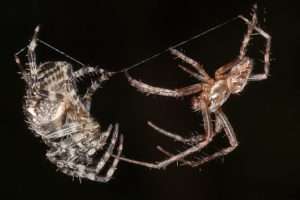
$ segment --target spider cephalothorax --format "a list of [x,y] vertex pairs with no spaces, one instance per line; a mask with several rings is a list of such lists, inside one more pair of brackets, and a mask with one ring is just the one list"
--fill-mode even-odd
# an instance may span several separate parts
[[[22,77],[25,81],[27,85],[26,90],[25,100],[23,108],[29,128],[48,145],[49,149],[46,155],[49,160],[53,163],[64,173],[76,177],[89,179],[94,181],[105,182],[110,180],[114,172],[119,161],[119,157],[122,151],[123,137],[120,135],[117,151],[117,157],[113,159],[113,163],[104,176],[99,175],[104,166],[110,158],[113,152],[118,139],[118,124],[115,125],[114,130],[111,124],[106,131],[102,132],[100,124],[94,120],[90,114],[90,110],[91,98],[93,94],[99,87],[101,82],[108,80],[112,73],[99,69],[91,67],[84,67],[74,72],[71,64],[63,61],[47,62],[37,65],[36,60],[35,49],[39,40],[38,41],[37,35],[40,27],[37,27],[28,48],[28,68],[23,67],[17,54],[16,57],[16,62],[22,69]],[[83,96],[78,95],[76,82],[80,77],[93,73],[99,76],[99,80],[91,85]],[[99,159],[95,158],[102,152],[103,156]],[[108,139],[111,134],[111,142],[107,144]],[[106,151],[103,147],[108,146]]]

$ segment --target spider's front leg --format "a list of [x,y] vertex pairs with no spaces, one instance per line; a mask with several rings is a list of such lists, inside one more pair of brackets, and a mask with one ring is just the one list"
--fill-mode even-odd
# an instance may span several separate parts
[[200,83],[178,89],[172,90],[158,87],[154,87],[145,83],[138,81],[134,79],[126,72],[126,76],[131,86],[135,87],[139,91],[146,94],[152,94],[161,96],[176,97],[181,97],[191,95],[199,92],[202,90],[202,86]]
[[244,57],[246,53],[247,49],[247,47],[251,38],[251,35],[253,31],[254,30],[262,36],[266,41],[264,53],[264,73],[253,75],[251,75],[249,79],[252,80],[258,81],[262,80],[267,79],[267,78],[269,74],[270,58],[271,40],[271,36],[266,32],[264,30],[257,26],[257,19],[255,11],[256,7],[254,7],[254,12],[252,16],[252,21],[250,21],[242,15],[238,17],[244,21],[244,22],[248,24],[248,29],[247,33],[244,38],[240,51],[240,55],[239,57],[240,59]]

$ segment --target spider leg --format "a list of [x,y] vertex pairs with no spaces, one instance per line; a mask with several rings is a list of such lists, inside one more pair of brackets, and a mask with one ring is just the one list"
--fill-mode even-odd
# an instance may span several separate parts
[[161,128],[152,123],[153,122],[148,121],[148,125],[160,133],[169,137],[175,140],[176,141],[178,141],[184,143],[188,143],[193,144],[198,143],[198,142],[203,140],[204,138],[205,137],[201,135],[192,137],[190,138],[185,138],[177,134],[172,133]]
[[35,49],[37,45],[38,34],[39,30],[39,26],[37,26],[34,31],[34,33],[31,41],[28,46],[28,50],[27,52],[29,64],[31,76],[32,76],[33,82],[34,84],[37,80],[37,69],[36,58]]
[[249,80],[254,80],[258,81],[266,79],[269,73],[270,59],[271,40],[271,36],[259,27],[257,25],[257,19],[255,11],[256,7],[254,7],[254,12],[252,16],[252,20],[251,22],[246,18],[243,16],[239,16],[240,20],[241,19],[248,24],[248,31],[244,39],[243,44],[240,51],[240,58],[244,56],[245,56],[246,50],[246,48],[248,44],[250,39],[250,35],[252,34],[253,30],[253,29],[258,32],[261,36],[265,38],[266,42],[264,53],[264,73],[254,75],[250,76]]
[[74,72],[73,73],[73,77],[76,77],[74,78],[79,79],[87,75],[92,74],[96,74],[96,75],[100,74],[101,76],[99,81],[103,82],[104,81],[109,79],[114,73],[112,72],[108,72],[101,68],[92,67],[90,66],[86,66],[88,67],[83,67]]
[[191,58],[190,58],[179,51],[175,49],[170,49],[171,54],[175,55],[176,56],[185,62],[189,64],[196,69],[199,74],[197,77],[194,74],[194,73],[186,69],[181,66],[178,66],[182,69],[188,73],[191,74],[198,79],[202,81],[206,81],[210,79],[209,75],[207,73],[204,69],[202,65],[201,65],[197,62]]
[[108,148],[98,163],[96,168],[96,172],[99,173],[102,169],[111,156],[113,152],[114,148],[118,138],[119,130],[118,125],[118,123],[115,127],[110,144]]
[[128,162],[133,164],[140,165],[145,167],[159,169],[164,168],[173,163],[181,160],[187,156],[199,151],[209,144],[211,142],[213,135],[213,130],[209,111],[205,102],[201,101],[200,103],[202,108],[201,110],[203,115],[204,127],[206,135],[204,140],[191,147],[184,151],[178,154],[174,155],[167,159],[156,163],[144,162],[126,158],[124,157],[120,157],[120,160]]
[[[95,93],[101,86],[102,83],[110,78],[114,73],[112,72],[107,72],[102,69],[99,70],[94,72],[96,73],[100,72],[101,76],[95,81],[92,82],[91,86],[87,89],[85,94],[84,95],[82,99],[84,103],[87,110],[90,111],[92,97]],[[80,73],[79,70],[75,72],[79,72],[78,74],[81,74],[85,72],[81,71]],[[91,67],[89,67],[92,69],[95,69]],[[82,68],[80,69],[84,69],[86,68]]]
[[242,44],[240,48],[240,51],[238,59],[225,65],[224,65],[217,69],[217,70],[215,73],[215,77],[216,79],[220,79],[223,78],[225,73],[226,73],[233,68],[232,67],[236,66],[237,63],[245,57],[247,52],[247,48],[251,39],[251,36],[256,26],[257,22],[256,10],[256,6],[254,6],[253,11],[252,18],[251,22],[247,19],[242,16],[239,16],[240,18],[244,20],[244,19],[248,21],[247,22],[248,26],[247,31],[243,39]]
[[101,83],[98,81],[94,81],[96,82],[92,82],[91,86],[86,90],[86,92],[83,97],[82,100],[87,110],[90,111],[91,105],[92,97],[95,93],[101,86]]
[[20,56],[18,56],[20,51],[16,53],[15,52],[14,59],[15,57],[15,61],[19,68],[21,73],[23,74],[25,72],[25,68],[22,63],[19,57]]
[[[102,182],[108,182],[112,177],[115,171],[119,161],[119,158],[122,152],[123,148],[123,136],[121,135],[120,137],[119,144],[116,157],[113,161],[112,165],[111,166],[106,173],[105,176],[99,176],[98,173],[102,170],[98,167],[99,163],[103,162],[103,160],[101,160],[98,164],[96,168],[88,167],[86,165],[82,164],[77,164],[73,162],[75,161],[69,161],[61,160],[55,157],[55,154],[47,154],[48,159],[52,162],[56,164],[59,170],[68,175],[81,178],[85,178],[93,181]],[[118,127],[116,127],[114,133],[114,139],[116,140],[116,136],[118,132]],[[105,157],[109,158],[111,156],[107,156],[106,152],[104,156]],[[114,141],[115,144],[117,142],[115,141]],[[109,148],[112,146],[111,144]]]
[[230,146],[219,151],[209,156],[207,156],[203,158],[199,161],[193,162],[189,162],[189,165],[193,166],[191,167],[196,167],[214,159],[221,156],[224,156],[231,152],[238,146],[238,142],[236,138],[236,136],[232,127],[225,114],[220,110],[219,110],[215,113],[218,119],[222,120],[222,121],[226,135],[229,140]]
[[71,123],[70,125],[66,127],[50,133],[50,134],[43,136],[41,136],[48,140],[61,138],[69,135],[69,136],[79,131],[80,130],[80,126],[76,123]]
[[131,77],[127,72],[126,74],[127,78],[131,86],[135,87],[139,91],[143,93],[149,94],[153,94],[161,96],[177,97],[181,97],[191,95],[199,92],[202,90],[202,86],[200,83],[178,89],[172,90],[163,88],[155,87],[152,86],[136,80]]
[[[157,146],[157,149],[161,152],[168,156],[169,157],[175,156],[174,155],[174,153],[171,153],[160,146]],[[185,159],[182,159],[179,161],[183,163],[183,165],[193,165],[194,163],[194,161],[190,161]]]
[[[119,159],[121,155],[123,148],[123,135],[120,136],[119,144],[117,152],[117,155],[113,161],[112,165],[111,166],[107,172],[106,175],[107,178],[106,179],[107,181],[106,182],[110,180],[112,177],[116,169],[120,159]],[[96,176],[96,181],[100,182],[104,182],[100,180],[99,180],[98,176],[97,178]]]
[[106,131],[103,132],[98,136],[88,138],[83,142],[91,144],[87,152],[88,157],[90,157],[94,155],[98,150],[103,148],[107,141],[112,131],[113,126],[110,124]]
[[242,42],[242,44],[240,48],[240,53],[239,58],[240,60],[245,57],[245,56],[247,52],[247,48],[251,39],[251,36],[256,26],[257,22],[256,7],[257,9],[256,4],[253,9],[252,17],[251,22],[249,20],[242,16],[238,16],[245,21],[244,19],[248,20],[247,21],[248,26],[247,31]]
[[[219,118],[221,117],[216,117],[215,121],[215,125],[214,134],[213,136],[215,136],[222,131],[223,127],[223,121]],[[184,164],[182,165],[188,165],[193,166],[197,161],[198,163],[199,159],[196,161],[192,161],[183,159],[179,160]],[[169,156],[169,157],[174,155],[173,153],[169,152],[160,146],[157,146],[157,149],[168,156]],[[202,140],[202,139],[203,138],[199,139]]]
[[96,150],[98,150],[102,148],[106,143],[108,138],[110,135],[112,131],[113,125],[110,124],[106,131],[101,133],[101,134],[98,140],[98,144],[96,146]]

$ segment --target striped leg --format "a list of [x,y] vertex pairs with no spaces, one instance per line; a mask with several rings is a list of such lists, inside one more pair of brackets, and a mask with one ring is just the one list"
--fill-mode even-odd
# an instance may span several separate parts
[[99,173],[103,167],[110,157],[111,155],[117,140],[118,134],[118,125],[116,125],[111,144],[110,145],[105,153],[100,161],[95,168],[89,167],[83,164],[78,164],[73,161],[70,161],[60,160],[55,157],[56,154],[47,154],[48,159],[52,162],[56,164],[59,169],[59,170],[68,175],[80,178],[85,178],[93,181],[102,182],[108,182],[112,177],[116,169],[119,162],[119,158],[121,155],[123,148],[123,137],[121,134],[119,141],[118,149],[117,150],[117,154],[114,159],[112,164],[106,173],[105,176],[100,176]]
[[107,162],[113,153],[114,148],[118,138],[119,131],[118,124],[116,124],[115,127],[110,144],[107,150],[102,157],[98,163],[96,167],[96,172],[99,173]]
[[101,86],[101,82],[97,81],[93,82],[92,82],[91,86],[86,90],[86,92],[83,97],[82,100],[87,110],[90,111],[91,105],[92,97],[95,93]]

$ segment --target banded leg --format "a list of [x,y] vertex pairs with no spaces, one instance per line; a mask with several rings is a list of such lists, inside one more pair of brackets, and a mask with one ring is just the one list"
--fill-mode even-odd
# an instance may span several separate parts
[[204,124],[204,127],[206,135],[205,139],[197,144],[180,153],[173,156],[163,161],[161,161],[155,164],[155,163],[146,162],[140,161],[135,160],[122,157],[120,157],[120,160],[150,168],[152,168],[159,169],[164,168],[173,163],[177,161],[179,161],[192,154],[201,150],[211,142],[213,135],[213,128],[211,122],[210,114],[206,105],[205,102],[201,102],[202,112]]
[[152,86],[136,80],[131,77],[127,72],[126,74],[127,78],[131,86],[135,87],[139,91],[143,93],[149,94],[153,94],[161,96],[177,97],[181,97],[191,95],[199,92],[202,90],[202,86],[200,83],[178,89],[172,90],[163,88],[155,87]]
[[170,49],[171,54],[175,55],[176,56],[185,62],[189,64],[196,69],[199,74],[197,74],[191,71],[180,65],[179,67],[188,73],[195,77],[199,80],[202,81],[206,81],[210,79],[209,75],[207,73],[204,69],[203,66],[191,58],[185,55],[179,51],[175,49]]
[[85,178],[93,181],[102,182],[108,182],[112,177],[117,167],[119,160],[119,156],[120,158],[123,148],[123,137],[121,134],[119,141],[119,145],[117,150],[117,154],[114,159],[112,164],[106,173],[105,176],[102,176],[98,175],[101,169],[99,171],[98,169],[98,165],[96,168],[88,167],[86,165],[74,163],[73,161],[68,161],[60,160],[55,157],[55,154],[47,154],[48,159],[55,164],[56,164],[59,169],[59,170],[68,175],[80,178]]
[[76,77],[74,78],[79,79],[87,75],[92,74],[101,75],[101,77],[99,81],[103,82],[104,81],[109,79],[114,73],[115,72],[108,72],[101,68],[92,67],[90,66],[85,66],[87,67],[83,67],[78,70],[74,72],[73,73],[73,77]]
[[87,89],[85,94],[84,95],[82,99],[87,110],[90,111],[91,105],[92,97],[95,93],[101,86],[101,82],[97,81],[93,82],[92,82],[91,86]]
[[39,30],[39,26],[37,26],[34,31],[34,33],[31,42],[29,43],[27,52],[29,64],[30,69],[30,73],[35,84],[37,77],[37,67],[36,58],[35,49],[37,45],[37,42]]
[[101,133],[98,137],[91,137],[83,142],[88,143],[92,144],[92,145],[91,149],[88,150],[87,155],[90,157],[94,155],[98,150],[103,148],[105,145],[110,135],[111,135],[113,126],[110,124],[106,131],[102,132]]
[[[84,93],[83,99],[82,97],[84,103],[87,110],[90,111],[91,104],[92,98],[92,97],[95,93],[101,86],[102,83],[110,78],[114,73],[112,72],[107,72],[102,69],[99,69],[100,75],[100,76],[97,80],[92,82],[91,86],[87,89],[85,95]],[[81,68],[83,71],[78,70],[78,71],[74,72],[76,73],[77,72],[77,76],[76,78],[84,76],[84,71],[86,68]],[[91,72],[93,71],[87,73],[98,73],[97,71]],[[96,69],[91,67],[90,67],[87,68],[93,69]]]
[[99,173],[102,169],[113,153],[113,151],[117,141],[119,132],[118,124],[116,124],[114,130],[110,144],[108,148],[98,163],[96,167],[96,172]]

